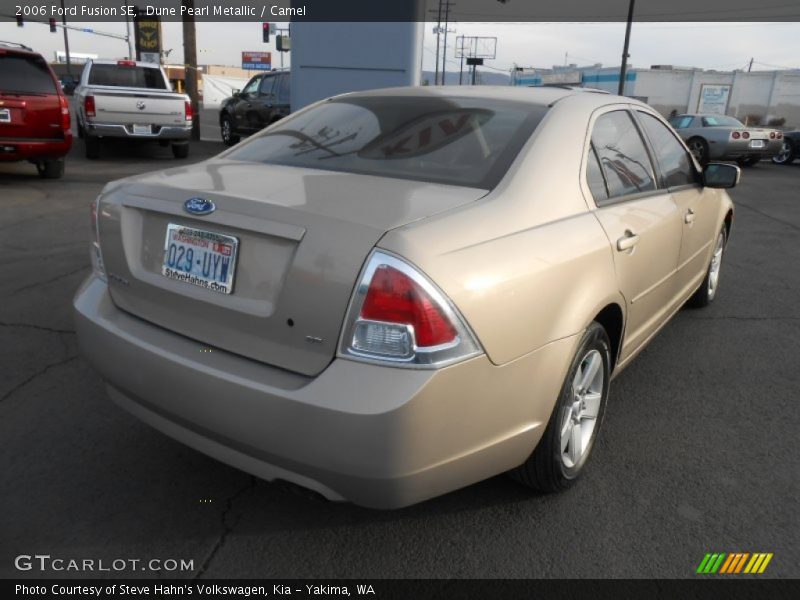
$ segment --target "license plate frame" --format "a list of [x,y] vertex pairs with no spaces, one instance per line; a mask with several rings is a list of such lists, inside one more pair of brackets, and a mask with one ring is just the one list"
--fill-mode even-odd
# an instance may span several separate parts
[[134,135],[152,135],[152,125],[146,124],[148,125],[140,124],[133,124],[132,129]]
[[[161,274],[169,279],[194,285],[213,292],[229,295],[233,292],[237,265],[238,250],[240,241],[237,237],[181,224],[169,223],[167,227],[164,245],[164,253],[161,264]],[[187,264],[191,265],[187,271]],[[191,258],[188,256],[191,249]]]
[[0,123],[10,123],[11,121],[11,113],[10,109],[6,108],[4,109],[0,109]]
[[750,148],[757,149],[763,149],[766,145],[765,140],[758,139],[754,139],[750,141]]

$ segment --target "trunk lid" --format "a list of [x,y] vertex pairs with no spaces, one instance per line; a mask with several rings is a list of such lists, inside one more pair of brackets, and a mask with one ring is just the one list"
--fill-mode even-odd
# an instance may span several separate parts
[[170,92],[159,93],[146,91],[125,90],[108,86],[91,86],[86,95],[93,95],[95,99],[96,113],[95,121],[99,123],[116,123],[158,125],[158,126],[181,125],[185,124],[185,101],[184,96]]
[[[355,281],[369,252],[387,230],[472,202],[487,193],[479,189],[287,167],[218,160],[133,178],[113,184],[104,192],[100,214],[100,240],[112,298],[120,308],[153,323],[198,341],[198,352],[215,347],[312,377],[322,371],[335,355],[339,334]],[[167,229],[171,223],[238,238],[238,250],[232,294],[223,294],[161,275]],[[196,217],[184,211],[184,201],[198,196],[217,205],[214,213]]]

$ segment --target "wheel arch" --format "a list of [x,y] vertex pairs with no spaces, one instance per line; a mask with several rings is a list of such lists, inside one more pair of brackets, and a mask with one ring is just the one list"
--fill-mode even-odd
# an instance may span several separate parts
[[612,302],[605,305],[594,317],[592,321],[600,324],[605,330],[611,345],[611,360],[610,371],[613,372],[618,360],[622,343],[624,329],[625,317],[622,307],[617,302]]

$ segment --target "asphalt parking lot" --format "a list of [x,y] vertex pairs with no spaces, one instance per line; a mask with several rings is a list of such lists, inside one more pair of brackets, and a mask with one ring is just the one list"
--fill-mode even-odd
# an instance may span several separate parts
[[[588,472],[580,484],[562,495],[535,495],[502,476],[407,509],[385,513],[309,498],[235,470],[164,437],[109,402],[101,381],[78,354],[71,315],[72,294],[89,271],[88,230],[89,204],[107,180],[200,159],[222,151],[222,143],[194,143],[189,161],[174,161],[168,148],[113,148],[102,161],[86,161],[77,140],[62,181],[42,181],[28,163],[0,166],[0,577],[43,576],[14,569],[16,555],[37,553],[76,559],[171,558],[194,560],[194,571],[164,575],[191,577],[691,577],[706,552],[774,552],[766,577],[800,577],[797,442],[800,426],[800,267],[800,163],[785,168],[766,163],[745,171],[741,185],[732,192],[737,208],[732,239],[724,260],[719,299],[706,310],[684,309],[614,383],[603,429]],[[116,575],[154,576],[134,571]],[[54,572],[44,576],[81,576]]]

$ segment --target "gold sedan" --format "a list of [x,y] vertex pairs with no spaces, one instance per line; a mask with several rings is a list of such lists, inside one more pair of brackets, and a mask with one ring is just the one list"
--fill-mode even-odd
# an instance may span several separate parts
[[704,306],[716,298],[724,252],[733,220],[733,204],[724,189],[738,183],[738,167],[712,163],[701,170],[668,123],[645,104],[626,98],[564,89],[435,87],[392,89],[342,95],[307,107],[209,161],[110,183],[93,204],[92,273],[74,298],[77,329],[83,351],[107,382],[110,396],[121,406],[168,435],[218,459],[269,480],[283,479],[331,498],[382,508],[403,507],[507,471],[521,482],[549,492],[568,487],[585,468],[609,398],[609,383],[686,302]]

